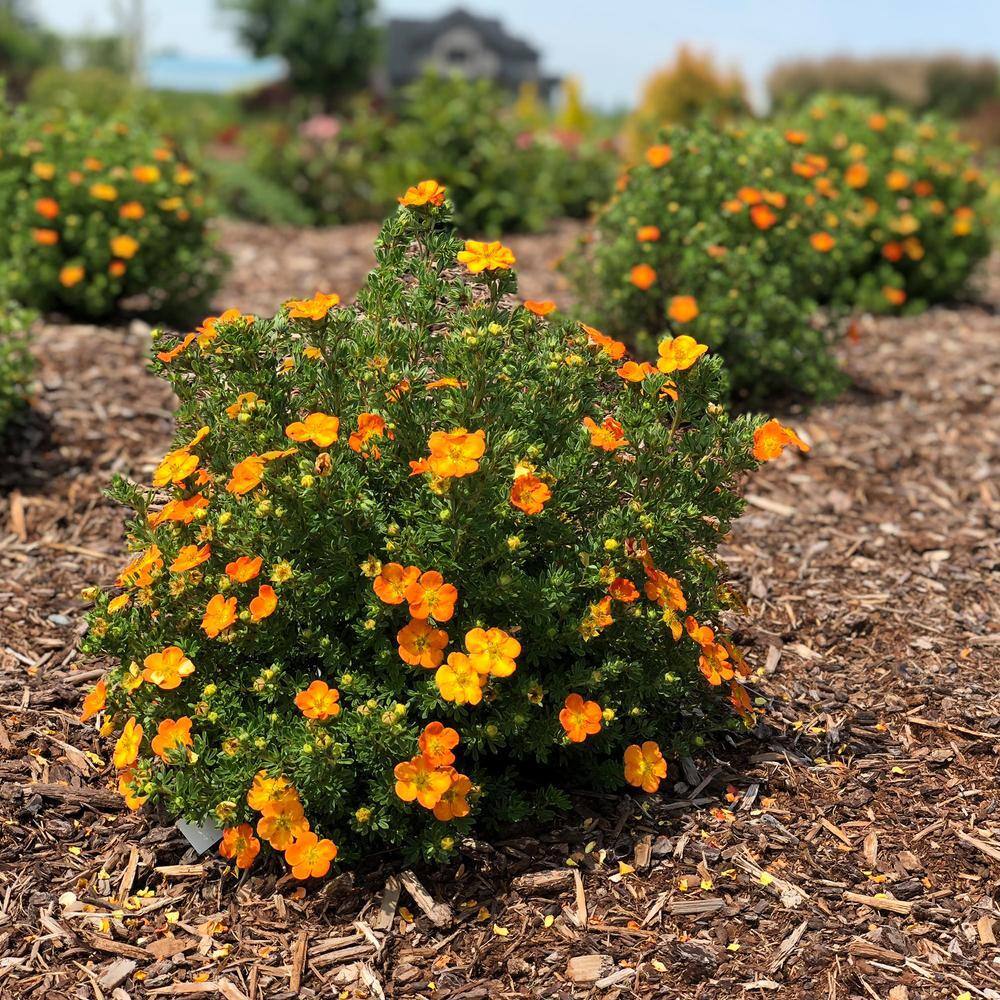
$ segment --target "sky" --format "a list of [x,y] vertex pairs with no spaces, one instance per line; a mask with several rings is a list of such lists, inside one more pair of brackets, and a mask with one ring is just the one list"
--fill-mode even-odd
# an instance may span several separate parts
[[[778,0],[512,0],[462,0],[460,5],[473,12],[500,18],[510,32],[525,38],[542,51],[546,73],[579,77],[588,100],[607,108],[633,103],[646,76],[668,60],[681,42],[712,52],[722,65],[739,67],[758,101],[763,94],[767,71],[779,60],[800,56],[935,53],[945,51],[1000,58],[1000,2],[996,0]],[[190,55],[227,57],[241,54],[232,18],[219,12],[215,0],[146,0],[149,51],[175,47]],[[36,14],[44,22],[62,32],[107,30],[113,23],[114,0],[33,0]],[[381,0],[381,16],[435,16],[460,4],[430,0]]]

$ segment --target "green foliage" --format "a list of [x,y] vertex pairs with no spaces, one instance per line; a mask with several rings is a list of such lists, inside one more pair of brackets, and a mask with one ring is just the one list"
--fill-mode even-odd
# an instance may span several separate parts
[[788,122],[805,136],[804,149],[828,159],[827,178],[835,189],[854,195],[855,211],[862,222],[863,253],[845,282],[831,291],[831,297],[845,305],[881,312],[901,308],[912,313],[961,293],[975,265],[990,251],[990,224],[986,203],[987,186],[981,170],[973,165],[971,148],[958,140],[954,127],[934,117],[915,117],[896,107],[881,111],[874,101],[846,96],[822,96]]
[[45,115],[25,106],[0,122],[0,208],[5,222],[0,232],[0,268],[16,298],[40,309],[60,309],[75,315],[96,317],[111,313],[123,299],[140,295],[146,308],[187,310],[202,302],[215,287],[222,262],[206,232],[207,210],[200,176],[175,149],[132,119],[103,120],[75,111]]
[[[616,375],[621,349],[556,313],[543,319],[510,301],[517,279],[505,266],[473,275],[455,264],[501,248],[462,245],[450,223],[450,205],[399,208],[375,243],[377,264],[354,306],[337,305],[333,295],[287,304],[270,320],[227,312],[175,347],[161,341],[156,367],[180,398],[175,449],[154,474],[155,490],[118,480],[111,495],[136,511],[127,536],[136,558],[112,591],[96,594],[84,649],[119,662],[108,676],[104,732],[144,730],[134,756],[126,734],[115,753],[127,792],[194,819],[214,815],[230,828],[259,820],[246,795],[259,771],[291,783],[312,828],[352,858],[388,846],[426,857],[444,857],[467,830],[564,808],[572,789],[620,787],[624,748],[656,739],[667,754],[685,752],[718,727],[738,725],[725,696],[741,697],[735,649],[682,628],[685,613],[706,624],[733,602],[713,552],[742,506],[735,486],[752,467],[756,419],[730,417],[715,403],[725,379],[720,361],[692,354],[671,376],[680,398],[661,394],[668,377],[655,371],[636,384]],[[445,822],[397,793],[394,767],[419,755],[418,736],[431,721],[453,726],[461,738],[454,767],[471,777],[470,816]],[[490,660],[471,675],[475,698],[461,705],[446,672],[403,662],[399,632],[429,616],[447,633],[449,663],[458,670],[478,628],[499,629],[509,663]],[[395,602],[388,587],[394,565],[438,572],[456,589],[453,608],[419,604],[436,586],[427,576]],[[559,715],[570,692],[594,701],[600,732],[569,743]],[[157,757],[149,744],[166,720],[191,720],[192,744]],[[318,679],[339,690],[339,713],[323,720],[300,696]],[[190,658],[194,670],[172,685],[156,675],[159,653],[173,645]],[[232,598],[234,617],[213,639],[203,616]],[[235,559],[261,557],[260,576],[234,583]],[[676,594],[646,590],[658,571],[676,579]],[[539,502],[531,513],[522,488]]]
[[60,57],[60,45],[57,36],[39,26],[28,13],[27,5],[20,0],[0,0],[0,80],[5,80],[14,96],[20,96],[32,75],[43,67],[58,62]]
[[290,81],[298,92],[314,97],[329,105],[364,88],[368,82],[371,70],[379,48],[380,34],[375,24],[376,5],[374,0],[223,0],[223,5],[238,14],[240,36],[257,56],[280,55],[288,64]]
[[11,417],[25,401],[28,383],[33,367],[33,362],[28,350],[28,332],[33,316],[12,300],[0,288],[0,433]]
[[[828,349],[829,329],[813,320],[818,302],[839,275],[853,268],[858,251],[849,220],[840,218],[792,168],[798,152],[776,129],[765,126],[721,129],[709,122],[690,128],[677,127],[622,179],[622,188],[596,219],[594,232],[567,264],[589,320],[610,334],[644,346],[667,333],[688,333],[719,351],[726,360],[735,395],[754,401],[793,391],[821,398],[833,394],[841,383]],[[675,319],[668,315],[673,299],[689,295],[697,301],[697,317]],[[825,253],[812,247],[809,237],[822,233],[835,234],[833,248]]]

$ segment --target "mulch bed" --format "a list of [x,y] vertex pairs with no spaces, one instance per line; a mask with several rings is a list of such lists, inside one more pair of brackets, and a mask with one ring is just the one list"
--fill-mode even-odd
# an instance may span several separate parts
[[[447,870],[402,870],[388,858],[305,889],[266,864],[240,880],[213,855],[196,856],[173,826],[123,811],[110,786],[109,747],[77,719],[81,695],[102,670],[74,653],[82,627],[81,587],[110,580],[122,561],[121,514],[100,495],[113,472],[146,479],[170,440],[170,394],[145,371],[146,331],[47,324],[39,332],[40,389],[36,405],[0,460],[0,996],[106,998],[205,995],[231,1000],[293,997],[754,997],[913,1000],[1000,996],[1000,699],[1000,585],[1000,320],[990,304],[934,310],[918,319],[866,321],[843,353],[857,385],[838,402],[792,418],[814,446],[808,458],[786,455],[747,484],[750,504],[723,553],[751,606],[738,634],[760,671],[756,688],[769,702],[764,722],[743,743],[678,765],[666,794],[650,797],[579,795],[574,813],[558,830],[463,845],[462,864]],[[235,250],[237,269],[219,302],[261,312],[284,297],[326,288],[349,293],[365,273],[371,227],[297,235],[230,223],[222,236]],[[574,237],[575,226],[517,242],[524,294],[566,299],[548,265]],[[984,301],[1000,302],[1000,269],[994,264]]]

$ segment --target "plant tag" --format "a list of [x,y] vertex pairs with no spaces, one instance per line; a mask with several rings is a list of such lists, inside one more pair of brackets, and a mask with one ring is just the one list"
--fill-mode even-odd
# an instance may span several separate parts
[[202,854],[211,848],[222,839],[222,831],[212,818],[207,817],[195,825],[179,818],[175,825],[196,852]]

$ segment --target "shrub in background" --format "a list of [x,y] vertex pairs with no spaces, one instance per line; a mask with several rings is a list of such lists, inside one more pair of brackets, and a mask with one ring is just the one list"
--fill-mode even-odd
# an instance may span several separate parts
[[78,111],[45,115],[24,107],[0,121],[0,207],[5,221],[0,231],[0,268],[16,298],[38,308],[63,310],[72,314],[93,317],[110,314],[126,297],[141,296],[146,307],[182,310],[205,299],[217,283],[221,261],[206,232],[207,213],[200,175],[171,146],[134,121],[96,119]]
[[679,127],[667,132],[621,180],[618,192],[598,216],[593,232],[567,263],[586,316],[612,335],[646,344],[667,334],[691,334],[722,353],[737,396],[754,400],[792,391],[823,398],[835,392],[841,381],[828,347],[829,325],[816,320],[817,305],[844,275],[853,272],[860,250],[858,213],[847,211],[841,194],[827,183],[819,192],[813,184],[823,164],[811,159],[775,127],[753,123],[742,129],[717,127],[708,121],[691,128]]
[[787,120],[788,128],[799,137],[804,155],[821,156],[829,165],[813,182],[853,195],[859,203],[854,211],[863,221],[864,250],[845,281],[830,290],[829,298],[851,307],[880,311],[899,309],[915,312],[960,293],[976,264],[989,252],[990,242],[985,181],[981,170],[973,164],[971,148],[958,140],[954,127],[932,117],[916,118],[899,108],[881,110],[874,101],[846,96],[828,95],[816,99],[802,113]]
[[0,434],[11,417],[25,402],[33,364],[28,348],[28,331],[34,316],[8,297],[0,286]]
[[118,480],[112,493],[136,512],[128,533],[134,556],[111,591],[96,594],[85,650],[113,656],[119,663],[87,698],[85,717],[103,711],[103,732],[118,734],[114,757],[130,805],[159,800],[172,815],[213,818],[227,828],[222,852],[245,868],[267,840],[301,878],[326,873],[337,849],[354,856],[387,846],[441,858],[470,827],[545,815],[577,788],[657,787],[667,771],[663,756],[684,752],[716,728],[752,715],[740,653],[718,630],[718,613],[732,601],[713,551],[742,506],[735,487],[745,473],[798,439],[774,421],[730,417],[716,403],[724,378],[720,361],[686,335],[662,344],[658,368],[628,361],[624,345],[537,302],[512,303],[514,256],[504,246],[457,240],[442,189],[430,180],[410,190],[376,241],[377,264],[353,307],[329,293],[286,303],[271,320],[227,312],[176,343],[159,342],[158,367],[180,397],[176,444],[154,473],[152,490]]

